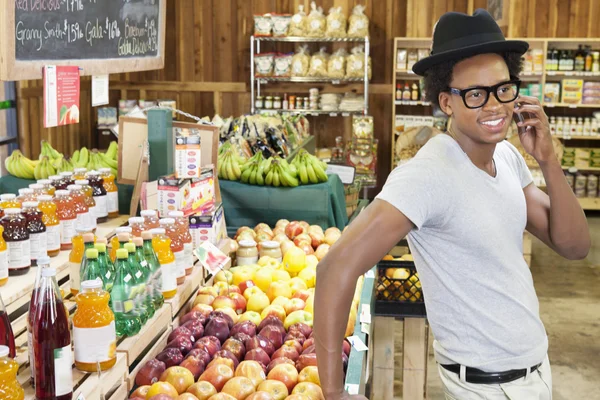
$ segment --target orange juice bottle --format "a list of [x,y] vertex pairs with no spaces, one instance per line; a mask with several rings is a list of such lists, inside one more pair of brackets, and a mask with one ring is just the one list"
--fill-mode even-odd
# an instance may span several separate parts
[[57,207],[57,215],[60,221],[61,233],[61,250],[70,250],[72,246],[71,238],[75,235],[76,231],[77,212],[76,211],[75,205],[67,190],[57,190],[55,194],[55,203]]
[[99,171],[103,180],[103,185],[107,193],[107,200],[108,218],[115,218],[119,216],[119,206],[118,189],[115,183],[115,176],[111,172],[111,168],[101,168]]
[[[74,170],[73,179],[76,180],[82,180],[86,178],[87,168],[75,168]],[[76,181],[75,184],[77,184]]]
[[116,338],[115,317],[109,306],[110,294],[102,289],[102,283],[100,279],[81,282],[82,291],[76,296],[77,308],[73,318],[74,359],[76,368],[85,372],[97,372],[97,362],[99,362],[102,372],[111,368],[116,364]]
[[92,232],[88,229],[79,228],[76,235],[72,239],[72,248],[69,257],[69,262],[70,290],[74,296],[79,293],[82,264],[84,263],[85,251],[90,248],[94,248],[96,238]]
[[6,346],[0,346],[0,393],[2,400],[24,400],[24,391],[17,379],[17,375],[19,367],[18,363],[9,357],[9,348]]
[[130,242],[132,238],[131,235],[132,230],[131,227],[120,227],[115,230],[116,235],[112,237],[110,241],[111,247],[109,255],[114,264],[116,260],[116,253],[119,248],[124,248],[124,244]]
[[36,199],[33,193],[33,189],[27,188],[18,189],[19,195],[16,200],[22,205],[25,202],[35,201]]
[[29,188],[33,190],[33,194],[36,198],[36,200],[38,196],[47,194],[47,192],[44,188],[44,186],[38,183],[34,183],[36,184],[31,184],[30,183]]
[[191,275],[193,268],[194,263],[193,248],[193,244],[192,237],[189,230],[189,219],[185,217],[183,211],[171,211],[168,216],[175,219],[175,225],[183,242],[185,257],[185,269],[186,275]]
[[60,252],[61,242],[61,237],[60,222],[57,213],[57,206],[52,200],[52,195],[42,195],[38,197],[38,207],[43,214],[42,217],[42,222],[45,224],[46,228],[47,252],[48,256],[53,257],[57,256]]
[[53,196],[55,193],[56,188],[53,186],[52,185],[50,180],[48,179],[40,179],[42,180],[38,180],[37,183],[42,185],[44,189],[45,193]]
[[161,228],[155,228],[150,231],[153,237],[152,240],[152,246],[157,256],[160,266],[160,275],[161,289],[164,299],[168,299],[174,297],[177,292],[176,267],[175,257],[170,247],[171,241],[165,234],[165,229]]
[[178,231],[173,218],[162,218],[160,221],[160,226],[165,229],[165,235],[171,239],[170,247],[175,257],[176,263],[176,274],[177,284],[180,285],[184,283],[186,275],[185,270],[185,256],[183,242]]
[[8,280],[8,256],[7,245],[3,237],[3,233],[4,229],[2,225],[0,225],[0,287],[6,284]]
[[132,229],[132,236],[135,237],[141,237],[142,232],[145,230],[144,223],[144,218],[142,217],[133,217],[129,218],[129,225]]
[[16,195],[14,194],[3,194],[1,195],[0,196],[0,207],[4,210],[10,208],[19,208],[21,207],[20,203],[16,199]]
[[144,230],[148,230],[148,231],[152,229],[159,228],[160,227],[159,220],[156,210],[142,210],[140,214],[141,216],[144,220]]
[[82,186],[73,184],[68,186],[67,190],[68,190],[73,201],[75,205],[75,209],[77,213],[77,218],[76,227],[85,228],[91,228],[91,216],[87,205],[85,199],[85,195],[82,190]]
[[82,186],[82,191],[84,195],[84,200],[89,210],[89,216],[90,226],[94,232],[97,228],[97,216],[96,205],[95,201],[93,197],[93,188],[89,185],[89,181],[85,179],[76,180],[74,184]]

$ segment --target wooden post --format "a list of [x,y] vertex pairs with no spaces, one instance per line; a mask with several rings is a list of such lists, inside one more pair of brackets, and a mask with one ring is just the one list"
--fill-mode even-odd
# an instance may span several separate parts
[[425,318],[405,318],[404,323],[403,370],[403,399],[418,400],[424,400],[425,396],[427,363],[428,339]]
[[[373,320],[374,325],[373,328],[373,365],[372,372],[373,376],[370,399],[385,400],[394,400],[394,323],[395,319],[391,317],[374,316]],[[404,398],[413,400],[409,396]]]

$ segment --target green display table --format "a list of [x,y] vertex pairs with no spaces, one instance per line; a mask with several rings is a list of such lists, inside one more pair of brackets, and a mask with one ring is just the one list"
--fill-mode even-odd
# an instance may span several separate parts
[[[17,178],[11,175],[0,177],[0,193],[13,193],[18,195],[18,189],[26,188],[31,184],[37,182],[34,180],[29,180]],[[119,195],[119,212],[124,215],[128,215],[130,211],[130,205],[134,187],[131,185],[125,185],[117,184]]]
[[324,229],[335,226],[342,230],[346,225],[348,221],[346,210],[344,187],[338,175],[330,175],[327,183],[302,186],[291,188],[271,187],[250,185],[232,181],[220,180],[220,186],[223,206],[229,235],[233,237],[239,227],[246,226],[253,227],[259,223],[263,222],[273,227],[279,219],[305,221],[312,225],[319,225]]

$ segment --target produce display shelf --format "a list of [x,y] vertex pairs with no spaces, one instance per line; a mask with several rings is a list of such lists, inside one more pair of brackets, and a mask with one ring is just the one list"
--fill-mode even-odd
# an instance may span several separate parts
[[571,77],[600,78],[600,73],[598,72],[593,72],[587,71],[589,72],[579,71],[546,71],[546,76],[549,77]]
[[580,204],[583,210],[600,210],[600,198],[578,198]]
[[314,110],[303,109],[285,110],[261,109],[257,109],[254,111],[258,114],[269,114],[273,115],[277,114],[288,115],[310,115],[312,116],[327,115],[331,117],[338,117],[336,116],[348,117],[352,115],[363,115],[365,110],[355,111],[350,111],[340,110],[336,111]]
[[583,168],[578,167],[562,166],[562,169],[566,171],[570,170],[571,168],[575,168],[579,171],[585,171],[596,172],[600,171],[600,167],[581,167]]
[[425,101],[417,101],[401,100],[397,100],[393,103],[396,105],[400,105],[419,106],[431,106],[431,102]]
[[179,286],[176,294],[173,298],[165,300],[165,304],[169,305],[171,309],[171,319],[175,318],[176,316],[189,299],[197,290],[202,283],[203,275],[203,268],[199,266],[194,267],[191,275],[187,276],[185,282]]
[[257,76],[254,78],[261,83],[276,82],[283,82],[306,83],[328,83],[335,84],[358,83],[364,83],[364,77],[356,78],[347,78],[335,79],[331,78],[309,77],[265,77]]
[[290,42],[294,43],[311,42],[364,42],[369,38],[363,37],[294,37],[268,37],[256,36],[253,38],[257,41],[274,42]]
[[600,104],[579,104],[559,103],[544,103],[542,104],[546,107],[552,108],[556,107],[571,108],[577,109],[578,108],[600,108]]
[[582,136],[584,135],[562,136],[556,135],[553,137],[564,140],[600,140],[600,136]]
[[316,147],[316,143],[315,136],[311,135],[305,139],[297,148],[292,151],[286,159],[288,163],[292,161],[300,151],[301,149],[305,149],[308,153],[314,154]]

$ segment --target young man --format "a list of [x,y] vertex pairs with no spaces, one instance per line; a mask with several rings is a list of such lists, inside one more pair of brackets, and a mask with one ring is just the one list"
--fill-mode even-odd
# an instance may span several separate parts
[[[424,76],[427,96],[450,117],[448,133],[434,136],[410,162],[395,169],[374,202],[353,222],[318,267],[315,305],[315,335],[322,387],[327,400],[364,399],[344,393],[340,344],[342,340],[357,278],[371,268],[401,239],[407,235],[422,284],[429,322],[435,338],[433,345],[447,399],[551,399],[551,374],[547,354],[548,343],[531,274],[522,255],[522,239],[525,228],[562,256],[571,259],[583,259],[590,249],[590,237],[585,216],[565,178],[553,149],[547,117],[537,98],[519,95],[521,56],[529,48],[526,42],[506,40],[492,17],[484,10],[477,10],[473,16],[449,12],[440,18],[434,32],[431,56],[416,63],[412,71]],[[523,147],[539,164],[547,183],[548,195],[537,188],[521,155],[505,138],[514,112],[529,118],[517,125],[525,131],[519,135]]]

